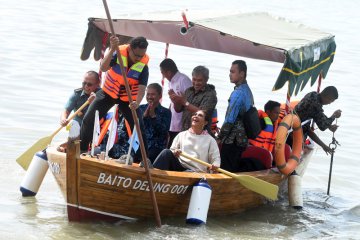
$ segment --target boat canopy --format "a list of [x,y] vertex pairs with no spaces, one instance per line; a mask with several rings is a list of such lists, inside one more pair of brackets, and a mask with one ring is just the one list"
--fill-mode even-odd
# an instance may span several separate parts
[[[334,58],[336,46],[333,35],[306,26],[264,13],[229,14],[225,16],[210,16],[187,15],[189,29],[186,29],[181,13],[175,14],[151,14],[135,19],[129,17],[121,19],[113,19],[115,33],[119,36],[122,43],[128,42],[131,37],[143,36],[150,40],[194,48],[235,55],[244,57],[283,63],[280,73],[272,89],[277,90],[281,88],[288,82],[288,92],[290,96],[302,90],[309,81],[311,85],[315,83],[320,73],[324,79]],[[89,18],[88,29],[81,56],[84,61],[89,57],[91,50],[95,47],[94,55],[96,60],[100,58],[101,50],[104,46],[104,36],[111,32],[107,19],[97,18]]]

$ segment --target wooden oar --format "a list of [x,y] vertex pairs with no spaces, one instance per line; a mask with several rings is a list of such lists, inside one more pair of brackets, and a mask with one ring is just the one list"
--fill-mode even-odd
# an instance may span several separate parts
[[[250,190],[262,195],[272,200],[277,200],[278,190],[278,186],[265,181],[255,177],[248,175],[238,175],[225,170],[220,168],[216,170],[237,180],[238,180],[239,183]],[[182,152],[180,155],[188,159],[209,167],[213,166],[212,165],[203,161],[188,155],[188,154]]]
[[[50,144],[53,138],[64,126],[60,126],[57,130],[50,135],[42,138],[40,139],[35,143],[20,156],[17,158],[16,162],[25,170],[27,170],[30,164],[35,153],[44,149]],[[69,116],[67,120],[69,121],[73,119],[76,115],[82,111],[82,109],[86,107],[89,103],[89,101],[86,101],[79,109],[70,116]]]
[[[153,205],[155,218],[157,223],[158,227],[161,227],[161,221],[159,211],[153,186],[152,180],[147,161],[147,156],[143,140],[139,122],[136,111],[135,109],[131,108],[132,115],[139,140],[141,154],[143,159],[142,160],[144,164],[147,179],[149,184],[150,190],[150,195]],[[129,84],[125,70],[123,62],[119,48],[117,48],[116,51],[123,79],[124,79],[125,87],[130,104],[133,102],[131,94],[131,90]],[[102,0],[104,6],[108,21],[112,36],[116,36],[115,33],[110,13],[106,0]]]

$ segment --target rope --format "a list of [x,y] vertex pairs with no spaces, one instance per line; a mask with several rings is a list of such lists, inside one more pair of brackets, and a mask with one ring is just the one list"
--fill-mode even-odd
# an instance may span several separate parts
[[[333,161],[335,150],[339,144],[339,146],[340,146],[339,142],[335,139],[334,134],[335,136],[335,132],[333,132],[332,142],[329,145],[329,146],[332,150],[331,157],[329,173],[328,183],[327,194],[328,196],[330,192],[331,179],[332,175],[332,171]],[[336,125],[337,123],[337,118],[336,120]]]

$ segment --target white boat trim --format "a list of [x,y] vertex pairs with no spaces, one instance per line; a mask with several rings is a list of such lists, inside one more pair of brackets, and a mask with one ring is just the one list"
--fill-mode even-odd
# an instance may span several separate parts
[[113,217],[129,220],[133,220],[131,221],[137,220],[136,218],[132,218],[127,216],[116,214],[105,212],[97,210],[90,208],[84,207],[79,205],[67,203],[67,206],[69,206],[77,208],[88,211],[97,213]]

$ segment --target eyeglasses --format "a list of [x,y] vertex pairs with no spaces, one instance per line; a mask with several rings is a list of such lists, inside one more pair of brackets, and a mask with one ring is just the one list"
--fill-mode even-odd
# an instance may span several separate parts
[[144,57],[144,55],[141,55],[135,54],[134,50],[131,48],[130,48],[132,52],[135,57],[140,59]]
[[88,87],[91,87],[95,84],[88,82],[82,82],[83,88],[86,84]]

